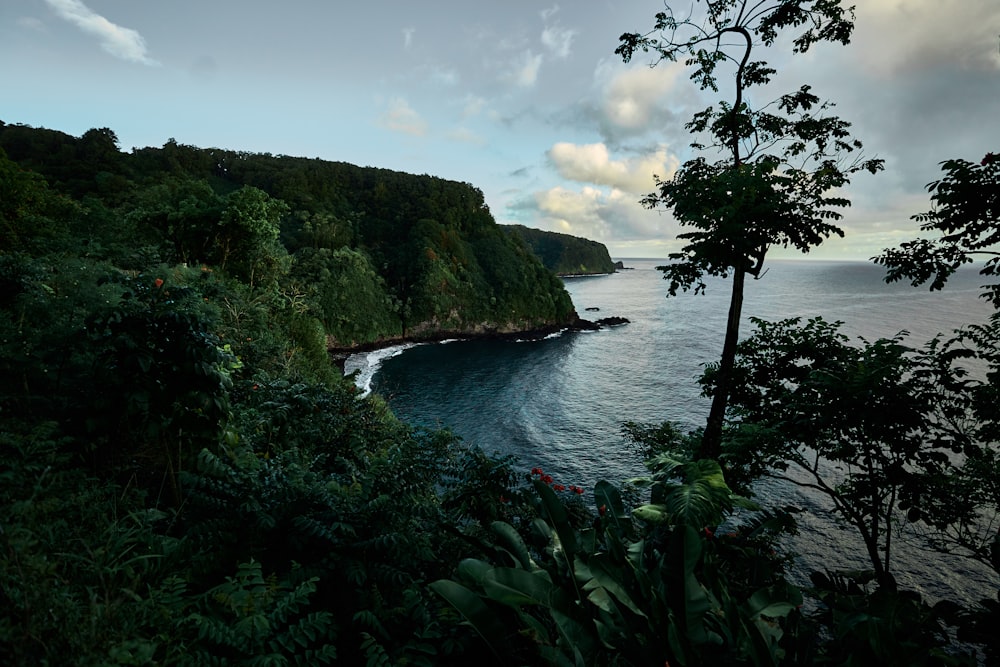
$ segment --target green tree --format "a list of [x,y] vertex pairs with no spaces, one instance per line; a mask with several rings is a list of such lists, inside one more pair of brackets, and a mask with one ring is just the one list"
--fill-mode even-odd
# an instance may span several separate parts
[[658,181],[658,190],[641,201],[649,208],[667,207],[682,226],[695,229],[679,236],[688,242],[681,252],[669,255],[673,263],[660,268],[670,282],[670,294],[693,287],[697,293],[705,289],[704,275],[733,278],[726,333],[709,417],[698,457],[718,457],[727,400],[734,386],[730,378],[738,341],[746,276],[760,277],[768,250],[775,246],[795,248],[804,252],[841,230],[832,223],[842,216],[834,208],[849,205],[849,200],[828,193],[847,184],[850,176],[863,168],[874,173],[883,167],[880,160],[843,161],[843,155],[861,148],[861,142],[850,139],[847,122],[829,113],[832,104],[821,102],[808,85],[758,107],[749,99],[748,90],[768,84],[776,71],[764,61],[750,60],[757,49],[774,46],[782,33],[792,32],[793,53],[803,53],[819,42],[850,43],[854,15],[837,0],[775,0],[767,3],[747,0],[706,0],[702,17],[693,10],[679,19],[670,8],[657,14],[653,31],[622,34],[617,52],[627,63],[638,52],[653,52],[657,62],[684,60],[693,70],[690,78],[704,90],[718,91],[721,65],[733,65],[733,96],[694,115],[686,128],[707,138],[692,145],[707,154],[686,161],[672,178]]
[[[1000,155],[989,153],[977,164],[959,158],[942,162],[944,177],[927,185],[935,206],[931,211],[912,217],[921,224],[921,231],[940,234],[935,238],[924,238],[903,243],[898,249],[888,249],[872,260],[887,267],[886,282],[908,278],[915,287],[930,281],[930,290],[943,289],[947,280],[961,265],[973,262],[976,255],[989,258],[979,272],[985,276],[996,276],[1000,270],[1000,182]],[[986,295],[1000,311],[1000,284],[988,286]]]
[[217,228],[217,242],[220,255],[220,269],[229,271],[248,283],[251,287],[270,278],[276,278],[283,256],[288,255],[278,241],[282,217],[290,211],[283,201],[274,199],[262,190],[251,186],[245,186],[229,195]]
[[[955,380],[955,362],[963,358],[935,341],[919,352],[903,345],[903,336],[855,345],[838,330],[840,325],[817,318],[802,324],[798,318],[771,323],[755,320],[757,332],[739,344],[730,405],[731,426],[723,451],[723,461],[731,468],[787,482],[828,497],[836,514],[859,534],[879,585],[889,584],[892,570],[893,538],[907,522],[901,510],[935,499],[942,501],[947,492],[933,482],[955,473],[951,453],[963,451],[971,433],[966,427],[971,384]],[[717,365],[708,370],[702,383],[711,388],[716,377]]]

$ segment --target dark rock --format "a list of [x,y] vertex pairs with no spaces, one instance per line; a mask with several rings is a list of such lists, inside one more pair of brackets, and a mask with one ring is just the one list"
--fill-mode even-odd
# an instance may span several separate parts
[[600,308],[596,307],[588,307],[584,310],[589,311],[596,312],[600,310]]

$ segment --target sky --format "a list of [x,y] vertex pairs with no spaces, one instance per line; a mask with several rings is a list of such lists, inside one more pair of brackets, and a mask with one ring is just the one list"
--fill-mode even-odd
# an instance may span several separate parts
[[[662,257],[680,248],[677,225],[668,212],[645,210],[638,201],[693,154],[684,125],[694,113],[731,94],[732,74],[723,73],[718,95],[698,90],[682,63],[653,63],[642,53],[626,64],[614,53],[621,33],[649,31],[662,0],[489,1],[463,0],[282,0],[0,0],[0,120],[80,135],[92,128],[112,128],[124,151],[168,142],[347,162],[467,182],[482,190],[495,220],[594,239],[605,244],[614,258]],[[954,157],[978,161],[988,152],[1000,152],[1000,0],[856,0],[856,28],[850,46],[824,45],[795,56],[788,47],[754,52],[780,72],[768,89],[753,93],[758,103],[808,84],[820,98],[830,100],[864,145],[865,156],[885,159],[886,170],[878,175],[858,174],[842,194],[853,201],[840,223],[846,238],[828,240],[808,256],[829,259],[865,259],[918,234],[911,216],[931,208],[925,186],[940,176],[940,162]],[[677,13],[688,12],[689,1],[673,2]],[[798,257],[797,253],[774,251],[771,257]]]

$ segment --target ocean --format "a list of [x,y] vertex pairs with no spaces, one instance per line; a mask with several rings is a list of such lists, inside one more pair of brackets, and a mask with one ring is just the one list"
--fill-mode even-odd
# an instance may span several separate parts
[[[666,299],[667,285],[655,268],[661,260],[625,259],[626,270],[609,275],[564,279],[579,314],[589,320],[620,315],[631,322],[593,332],[568,332],[537,341],[472,340],[393,348],[350,357],[346,372],[357,370],[357,384],[382,395],[400,418],[414,424],[450,429],[465,441],[486,451],[516,456],[525,473],[538,466],[562,483],[591,489],[599,479],[617,482],[645,473],[640,456],[622,439],[621,424],[626,421],[658,423],[669,419],[687,430],[703,426],[709,405],[696,384],[705,364],[716,360],[721,351],[729,300],[729,281],[712,279],[705,294],[686,293]],[[843,321],[841,332],[870,341],[908,331],[908,343],[917,346],[939,333],[946,334],[960,325],[985,321],[993,310],[978,297],[983,279],[973,270],[959,272],[941,292],[883,282],[884,269],[869,263],[804,260],[773,261],[761,279],[747,281],[741,338],[753,332],[749,317],[771,320],[796,317]],[[815,569],[864,568],[866,563],[851,531],[834,522],[824,499],[772,483],[757,492],[765,503],[798,505],[808,511],[800,516],[801,534],[789,547],[799,555],[799,575]],[[904,535],[896,563],[901,586],[920,590],[933,599],[945,597],[967,602],[989,595],[983,584],[996,586],[994,574],[961,560],[907,549]]]

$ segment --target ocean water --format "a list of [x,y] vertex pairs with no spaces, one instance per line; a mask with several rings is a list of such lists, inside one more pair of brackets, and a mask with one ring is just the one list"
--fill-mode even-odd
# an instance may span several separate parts
[[[348,359],[347,372],[358,370],[357,383],[384,396],[396,414],[414,424],[449,428],[466,441],[490,452],[516,455],[525,472],[539,466],[562,483],[592,487],[600,479],[619,482],[644,473],[640,456],[628,447],[620,432],[624,421],[655,423],[670,420],[689,430],[703,425],[709,405],[696,384],[705,364],[716,360],[721,350],[729,298],[729,281],[712,280],[705,295],[683,294],[668,299],[657,260],[623,260],[630,269],[606,276],[569,278],[564,281],[579,313],[588,319],[613,316],[627,317],[631,323],[594,332],[569,332],[538,341],[458,341],[377,351]],[[751,332],[750,316],[766,319],[823,317],[829,321],[843,321],[842,333],[871,340],[907,331],[913,346],[967,323],[984,322],[992,310],[978,298],[982,278],[974,271],[962,272],[941,292],[882,282],[883,269],[867,263],[816,261],[773,261],[762,279],[747,281],[741,337]],[[838,527],[822,497],[810,496],[793,487],[770,484],[758,492],[766,503],[799,505],[808,511],[800,517],[802,536],[789,546],[800,555],[800,575],[815,569],[865,567],[851,531]],[[992,575],[963,561],[906,549],[905,543],[897,561],[900,583],[935,598],[948,597],[971,602],[987,595]]]

